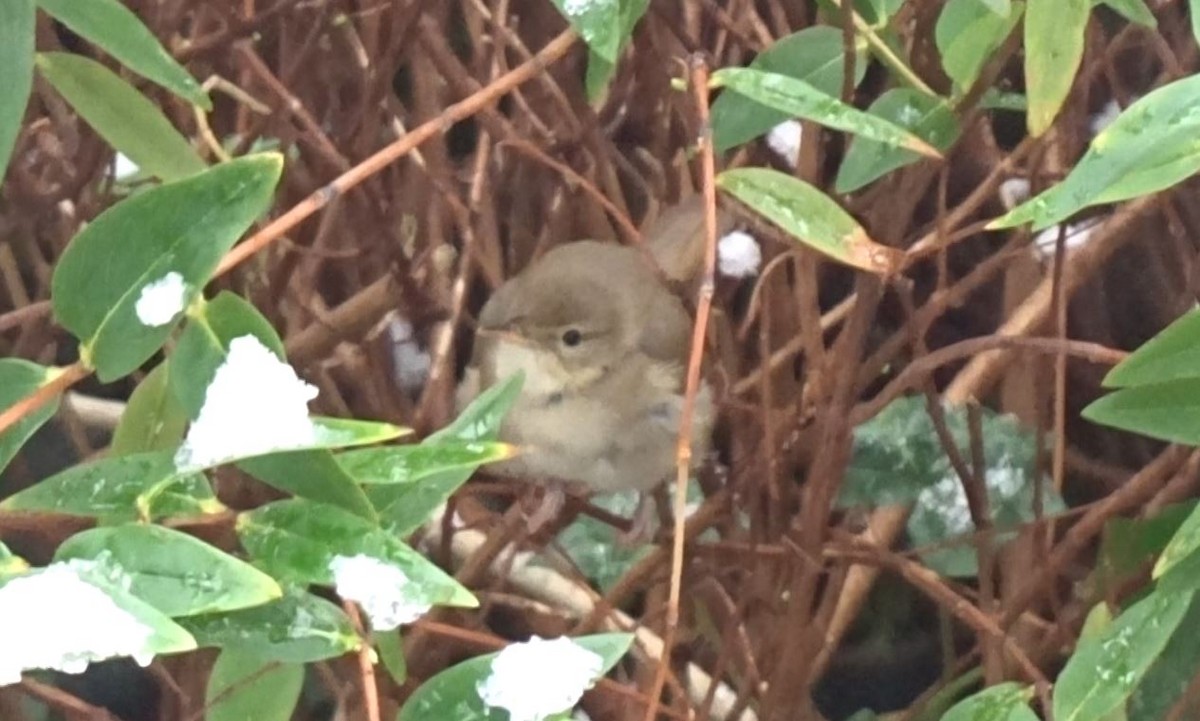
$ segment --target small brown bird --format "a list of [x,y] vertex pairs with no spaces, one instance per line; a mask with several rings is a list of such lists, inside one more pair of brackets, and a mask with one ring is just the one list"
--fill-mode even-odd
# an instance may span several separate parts
[[[520,446],[522,452],[512,460],[488,467],[494,472],[548,483],[547,499],[530,524],[536,528],[558,512],[563,500],[561,482],[584,487],[588,492],[648,491],[673,474],[692,322],[681,301],[667,289],[646,255],[635,248],[584,240],[555,247],[498,289],[481,311],[473,356],[456,396],[460,409],[488,386],[520,370],[526,375],[521,395],[501,426],[501,440]],[[703,220],[698,198],[669,210],[647,235],[648,248],[668,277],[684,281],[697,270],[703,246]],[[714,413],[711,389],[703,383],[696,400],[692,431],[693,458],[702,459],[708,449]],[[649,519],[639,512],[634,529],[642,533]]]

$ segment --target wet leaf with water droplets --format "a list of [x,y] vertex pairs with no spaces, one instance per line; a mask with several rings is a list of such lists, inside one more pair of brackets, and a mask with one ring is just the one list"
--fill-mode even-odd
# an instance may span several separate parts
[[[479,697],[477,687],[491,672],[491,663],[498,653],[492,653],[465,661],[442,671],[426,681],[408,698],[397,717],[397,721],[442,721],[450,718],[456,721],[504,721],[509,717],[505,711],[488,708]],[[625,655],[633,641],[633,634],[609,633],[572,638],[571,641],[603,658],[602,673],[606,673]]]
[[989,229],[1009,228],[1032,222],[1034,230],[1040,230],[1060,222],[1082,209],[1098,204],[1116,202],[1148,194],[1173,186],[1200,170],[1200,107],[1195,100],[1200,94],[1200,75],[1191,75],[1154,90],[1128,107],[1103,131],[1094,138],[1088,150],[1063,181],[990,223]]
[[451,577],[393,535],[358,516],[333,506],[299,499],[271,503],[238,516],[237,529],[240,540],[257,565],[281,581],[302,584],[314,583],[332,586],[334,579],[331,563],[336,556],[366,555],[399,569],[411,582],[411,603],[472,607],[477,605],[475,598]]
[[[869,108],[870,112],[909,130],[942,151],[948,149],[959,136],[958,121],[946,102],[909,88],[896,88],[885,92]],[[840,166],[835,185],[836,192],[851,193],[892,171],[920,160],[920,156],[908,150],[892,147],[864,138],[854,138]]]
[[1032,695],[1032,688],[1009,682],[989,687],[959,702],[952,707],[941,717],[941,721],[1037,721],[1037,716],[1028,706],[1028,702]]
[[[376,508],[385,527],[396,536],[404,536],[424,524],[434,510],[448,499],[474,473],[472,467],[442,472],[426,477],[420,483],[370,486],[366,492]],[[499,433],[501,422],[517,398],[523,385],[523,374],[518,373],[484,390],[457,418],[444,428],[428,437],[421,445],[433,445],[445,442],[494,442]]]
[[279,600],[239,611],[183,617],[177,622],[193,634],[201,647],[234,648],[252,650],[263,659],[297,663],[307,663],[336,657],[360,648],[361,642],[350,620],[338,606],[324,599],[298,589],[291,589]]
[[874,140],[889,146],[908,149],[931,158],[941,158],[940,152],[920,138],[890,122],[842,102],[838,98],[823,92],[806,82],[783,74],[762,71],[751,68],[723,68],[712,75],[712,84],[729,88],[762,104],[796,117],[812,121],[824,126]]
[[[874,418],[855,429],[852,459],[837,502],[840,507],[856,506],[870,508],[887,505],[915,503],[907,528],[912,545],[930,549],[922,554],[923,562],[944,576],[971,577],[978,573],[978,558],[975,548],[965,537],[974,531],[962,483],[939,442],[922,396],[909,396],[894,401]],[[1035,436],[1020,426],[1015,417],[983,409],[982,422],[989,508],[998,545],[1012,539],[1012,530],[1033,520],[1033,501],[1038,477]],[[970,441],[966,412],[961,406],[944,408],[948,430],[962,454],[969,455]],[[1066,508],[1047,478],[1042,477],[1043,513],[1051,514]]]
[[[779,39],[750,62],[749,68],[783,74],[806,82],[827,95],[838,95],[842,84],[845,56],[841,29],[819,25],[807,28]],[[791,118],[791,114],[765,105],[731,89],[725,89],[711,106],[711,120],[714,148],[720,152],[758,137],[780,123]],[[855,44],[854,86],[862,81],[868,65],[865,41],[857,40]]]
[[184,533],[156,525],[128,524],[91,529],[75,535],[62,544],[55,555],[55,560],[85,559],[94,560],[104,557],[122,569],[133,580],[129,592],[171,617],[230,611],[266,603],[282,596],[282,590],[273,579],[246,563]]
[[101,213],[72,239],[53,270],[51,296],[55,319],[80,340],[82,361],[95,368],[100,381],[110,382],[135,370],[161,348],[174,329],[175,320],[157,326],[144,323],[135,309],[144,288],[174,272],[186,283],[181,305],[191,303],[211,276],[223,256],[251,224],[270,208],[284,158],[274,152],[236,158],[185,179],[152,188],[122,201]]
[[104,458],[73,466],[0,502],[0,510],[54,512],[80,516],[125,520],[141,517],[149,520],[166,515],[174,515],[186,509],[199,513],[214,512],[224,507],[214,498],[206,478],[200,473],[177,474],[172,451],[159,451]]
[[857,221],[833,200],[813,186],[787,174],[764,168],[744,168],[724,171],[717,178],[716,185],[810,247],[844,264],[881,275],[889,275],[899,268],[903,255],[901,251],[874,243]]
[[1089,721],[1102,718],[1127,700],[1147,670],[1167,645],[1191,603],[1192,594],[1154,592],[1126,609],[1101,636],[1081,641],[1057,679],[1053,699],[1054,718],[1058,721]]
[[343,452],[335,455],[335,460],[360,484],[403,484],[414,483],[437,474],[460,470],[472,471],[481,465],[510,458],[518,452],[514,446],[495,442],[447,442],[399,446],[387,446]]

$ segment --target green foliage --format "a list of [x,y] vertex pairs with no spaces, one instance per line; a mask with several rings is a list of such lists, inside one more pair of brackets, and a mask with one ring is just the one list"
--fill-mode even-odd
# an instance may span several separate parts
[[1092,0],[1092,6],[1103,4],[1107,6],[1124,17],[1131,22],[1151,28],[1157,28],[1157,21],[1153,13],[1146,4],[1144,0]]
[[1157,88],[1134,103],[1093,139],[1088,151],[1075,165],[1063,181],[992,222],[989,227],[995,229],[1031,223],[1036,231],[1058,223],[1084,208],[1099,204],[1116,202],[1155,192],[1179,183],[1200,169],[1200,144],[1197,140],[1200,123],[1200,114],[1194,113],[1196,93],[1200,91],[1200,75],[1192,75]]
[[[908,88],[896,88],[883,93],[867,111],[909,131],[939,150],[945,151],[954,143],[960,132],[957,120],[947,102]],[[921,156],[911,151],[882,144],[859,136],[853,140],[840,166],[835,185],[837,192],[850,194],[886,174],[920,160]]]
[[403,651],[402,640],[399,631],[381,631],[375,633],[374,638],[376,651],[393,681],[398,685],[403,685],[407,679],[407,664]]
[[1032,695],[1032,690],[1015,683],[1000,683],[965,699],[954,706],[942,717],[942,721],[1037,721],[1037,717],[1028,706],[1028,702]]
[[335,456],[337,463],[358,483],[366,485],[412,484],[430,477],[457,471],[471,471],[484,464],[504,460],[517,454],[515,446],[497,442],[477,442],[447,441],[417,445],[376,447],[342,452]]
[[782,74],[748,68],[725,68],[713,73],[711,83],[715,87],[726,87],[757,102],[792,116],[803,118],[833,129],[841,130],[892,147],[909,149],[935,158],[939,154],[920,138],[891,122],[876,115],[863,112],[816,88],[808,82]]
[[176,62],[132,11],[117,0],[89,0],[83,3],[76,0],[37,0],[37,5],[79,35],[91,41],[135,72],[205,110],[211,110],[211,101],[189,73]]
[[124,455],[141,452],[176,449],[182,441],[188,420],[182,406],[170,389],[170,361],[164,360],[149,373],[131,394],[119,423],[114,432],[110,450],[113,455]]
[[206,721],[289,721],[299,699],[304,677],[304,665],[266,660],[249,649],[222,649],[212,669],[205,693]]
[[[471,475],[471,469],[441,471],[419,482],[368,486],[368,496],[379,511],[384,527],[397,536],[407,535],[418,527],[460,487]],[[485,390],[448,426],[426,439],[422,445],[434,445],[450,441],[473,443],[494,441],[498,435],[502,419],[519,395],[523,382],[523,375],[517,374]]]
[[1025,16],[1025,80],[1029,103],[1028,128],[1031,135],[1037,137],[1046,132],[1059,112],[1068,95],[1083,57],[1086,26],[1091,7],[1089,0],[1028,0]]
[[718,187],[770,220],[806,245],[847,265],[870,268],[877,264],[879,246],[873,243],[855,219],[833,200],[808,183],[778,171],[762,168],[738,168],[723,172],[717,178]]
[[0,4],[0,66],[6,70],[0,75],[0,181],[2,181],[20,128],[32,83],[35,31],[35,8],[33,0],[9,0]]
[[242,610],[224,613],[205,614],[180,618],[178,622],[192,634],[199,646],[232,649],[252,653],[262,659],[290,663],[308,663],[337,657],[360,648],[362,643],[350,620],[338,606],[313,594],[291,589],[279,600]]
[[[853,456],[837,503],[842,506],[880,506],[900,504],[916,504],[907,524],[910,539],[914,546],[938,546],[957,538],[958,544],[929,551],[922,558],[927,565],[945,575],[967,578],[978,573],[976,547],[962,538],[973,531],[962,483],[941,445],[922,398],[915,396],[894,401],[873,419],[855,430]],[[998,532],[994,542],[1003,543],[1012,537],[1008,532],[1032,520],[1037,479],[1036,444],[1031,434],[1020,428],[1015,418],[982,410],[982,435],[986,468],[984,478],[993,528]],[[946,424],[960,455],[970,463],[970,437],[965,408],[945,408]],[[1043,512],[1050,515],[1066,508],[1047,481],[1042,478]]]
[[[52,370],[21,359],[0,359],[0,409],[7,409],[35,390],[51,378]],[[0,434],[0,472],[6,467],[23,444],[57,411],[59,403],[57,398],[27,416]]]
[[132,580],[130,592],[171,617],[230,611],[262,604],[280,597],[283,591],[272,578],[244,562],[184,533],[159,526],[139,524],[97,528],[77,534],[60,545],[55,560],[85,559],[90,560],[106,559],[119,565]]
[[291,583],[332,585],[334,580],[330,565],[335,557],[365,555],[397,568],[412,582],[410,602],[472,607],[478,605],[473,595],[441,570],[388,532],[353,514],[332,506],[298,499],[271,503],[240,515],[236,528],[242,544],[257,564],[282,581]]
[[[813,26],[779,39],[755,58],[749,68],[786,75],[805,82],[827,95],[840,96],[845,64],[842,34],[839,29],[826,26]],[[711,114],[714,147],[719,151],[750,141],[791,117],[789,113],[765,105],[728,87],[712,105]],[[861,82],[867,69],[866,42],[858,40],[855,46],[855,87]]]
[[36,62],[39,72],[71,105],[88,124],[115,149],[125,154],[140,168],[165,181],[177,180],[202,172],[206,165],[160,110],[127,82],[99,63],[83,56],[66,53],[49,52],[38,54]]
[[234,339],[248,335],[257,339],[281,360],[285,357],[283,343],[266,318],[249,303],[232,292],[223,291],[212,299],[199,304],[189,312],[188,320],[177,342],[175,357],[176,371],[171,378],[172,389],[191,420],[196,419],[204,402],[207,389],[221,364],[227,359],[230,344]]
[[949,0],[939,15],[935,31],[935,39],[947,75],[955,82],[956,95],[965,92],[974,84],[986,62],[1001,45],[1020,19],[1024,10],[1024,2],[997,3],[993,0]]
[[1162,652],[1191,604],[1192,593],[1153,593],[1128,608],[1099,636],[1082,640],[1058,677],[1053,696],[1054,719],[1061,721],[1088,721],[1102,718],[1127,700],[1151,665]]
[[[585,90],[589,100],[599,99],[617,68],[616,59],[608,59],[602,52],[589,48],[589,52],[585,82]],[[618,0],[619,9],[618,20],[619,44],[615,55],[619,58],[620,53],[627,45],[638,22],[648,9],[650,0]]]
[[0,542],[0,581],[3,581],[7,577],[24,573],[29,567],[28,563],[20,557],[13,554],[7,546]]
[[1110,371],[1104,379],[1104,385],[1111,388],[1120,388],[1154,384],[1183,379],[1200,378],[1200,311],[1192,310],[1177,319]]
[[1101,398],[1084,409],[1082,415],[1091,421],[1161,439],[1191,444],[1200,444],[1200,425],[1193,410],[1200,399],[1200,372],[1196,364],[1200,357],[1200,312],[1192,311],[1178,319],[1119,364],[1105,378],[1105,386],[1119,388],[1116,392]]
[[57,263],[51,284],[55,318],[81,341],[81,357],[94,368],[102,381],[112,381],[136,369],[162,346],[174,326],[173,322],[155,326],[141,322],[134,308],[144,287],[175,272],[186,282],[185,304],[197,296],[223,256],[251,223],[268,209],[281,170],[282,158],[275,154],[263,154],[230,161],[192,177],[155,188],[128,199],[105,211],[75,237]]
[[181,500],[186,500],[197,513],[214,512],[223,508],[215,499],[207,479],[200,473],[178,474],[171,451],[159,451],[103,458],[71,467],[0,502],[0,511],[33,511],[52,512],[114,520],[141,518],[148,520],[168,515],[159,504],[164,494],[172,493],[174,498],[169,509],[177,510]]
[[[487,708],[479,697],[477,687],[489,675],[492,661],[498,654],[494,653],[473,658],[440,672],[417,689],[400,710],[397,721],[440,721],[448,718],[457,721],[504,721],[507,715],[502,711]],[[625,655],[633,641],[633,634],[612,633],[572,638],[573,643],[601,656],[603,660],[602,673],[606,673]]]

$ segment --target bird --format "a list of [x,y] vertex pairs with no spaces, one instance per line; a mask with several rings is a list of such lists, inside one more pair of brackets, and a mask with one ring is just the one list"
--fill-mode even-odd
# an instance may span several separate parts
[[[528,522],[532,530],[557,515],[565,499],[565,487],[588,494],[637,490],[642,496],[629,537],[644,536],[651,519],[645,514],[647,494],[675,472],[677,439],[682,416],[692,322],[685,306],[664,281],[691,281],[698,273],[703,253],[703,208],[698,196],[669,210],[647,231],[644,249],[593,240],[570,241],[552,248],[498,288],[483,306],[478,318],[473,352],[455,397],[460,410],[485,389],[520,371],[525,375],[520,394],[500,425],[499,439],[520,448],[516,457],[488,467],[494,474],[524,478],[547,486],[543,503]],[[703,459],[709,448],[715,412],[712,388],[703,381],[695,399],[691,432],[692,459]]]

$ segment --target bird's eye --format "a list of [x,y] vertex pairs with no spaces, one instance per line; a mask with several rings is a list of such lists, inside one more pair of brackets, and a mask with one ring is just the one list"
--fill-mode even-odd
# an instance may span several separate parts
[[578,330],[573,328],[565,331],[563,334],[561,339],[563,344],[568,347],[574,347],[579,345],[582,340],[582,333]]

